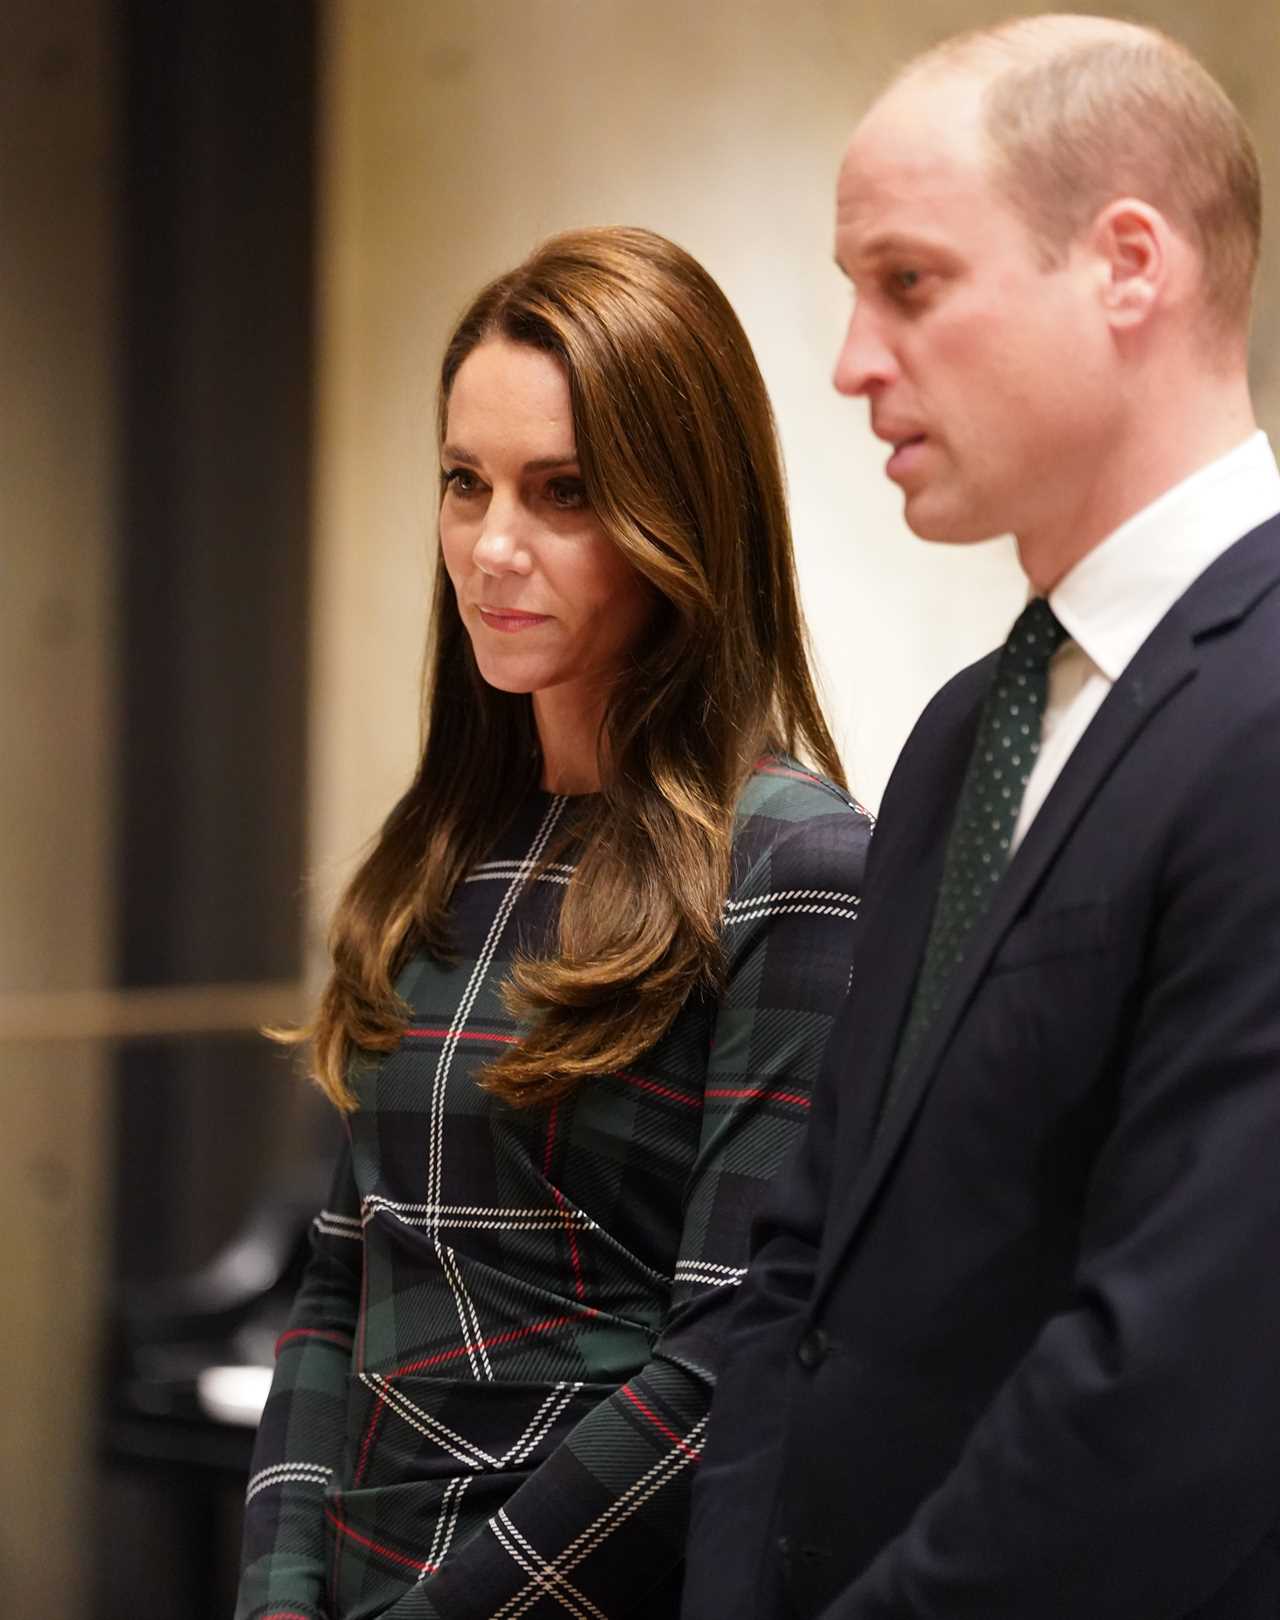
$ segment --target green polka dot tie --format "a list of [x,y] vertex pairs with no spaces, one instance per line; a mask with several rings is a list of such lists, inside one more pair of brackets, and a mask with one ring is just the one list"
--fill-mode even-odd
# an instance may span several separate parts
[[1067,636],[1045,599],[1035,597],[1020,614],[1003,649],[992,686],[985,701],[946,850],[940,887],[921,969],[883,1103],[882,1116],[890,1110],[900,1078],[942,1003],[951,973],[963,961],[969,936],[990,905],[995,887],[1009,862],[1012,837],[1028,778],[1039,750],[1050,658]]

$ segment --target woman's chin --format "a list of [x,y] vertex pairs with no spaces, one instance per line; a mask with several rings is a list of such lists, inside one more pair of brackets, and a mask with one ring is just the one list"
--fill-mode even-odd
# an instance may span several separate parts
[[485,683],[497,690],[511,694],[532,694],[549,683],[547,672],[532,668],[520,660],[489,659],[476,659],[478,671]]

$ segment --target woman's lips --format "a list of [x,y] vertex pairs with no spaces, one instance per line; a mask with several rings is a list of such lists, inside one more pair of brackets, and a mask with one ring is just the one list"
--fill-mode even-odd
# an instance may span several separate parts
[[548,621],[550,616],[510,610],[486,608],[480,605],[477,610],[484,624],[490,628],[505,633],[514,633],[530,629]]

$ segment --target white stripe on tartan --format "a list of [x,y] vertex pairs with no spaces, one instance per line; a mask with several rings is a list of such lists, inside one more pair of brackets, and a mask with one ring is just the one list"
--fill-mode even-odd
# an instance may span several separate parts
[[445,1277],[453,1292],[464,1337],[464,1344],[475,1378],[480,1379],[480,1372],[476,1371],[477,1357],[485,1379],[492,1382],[493,1374],[477,1309],[468,1292],[456,1252],[453,1248],[440,1242],[438,1230],[433,1240],[435,1251]]
[[517,1529],[504,1509],[489,1521],[489,1527],[499,1543],[517,1565],[577,1620],[608,1620],[608,1616],[565,1579],[528,1541]]
[[753,897],[726,900],[723,909],[727,912],[752,908],[769,902],[831,900],[857,907],[861,897],[848,891],[803,890],[768,891]]
[[583,1387],[582,1381],[557,1383],[540,1405],[528,1424],[524,1433],[501,1459],[502,1466],[510,1466],[524,1461],[541,1441],[577,1391]]
[[245,1497],[246,1504],[260,1492],[271,1487],[288,1483],[305,1483],[325,1486],[333,1470],[326,1465],[303,1463],[282,1463],[264,1469],[252,1476],[247,1485]]
[[442,1221],[435,1223],[429,1218],[416,1219],[397,1216],[401,1224],[409,1226],[430,1226],[438,1223],[440,1230],[494,1231],[562,1231],[569,1227],[579,1227],[580,1223],[570,1220],[555,1221],[550,1218],[496,1221]]
[[394,1413],[419,1432],[473,1470],[499,1467],[498,1460],[423,1410],[379,1374],[360,1373],[360,1380],[380,1396]]
[[[701,1437],[708,1421],[705,1415],[689,1432],[684,1441],[670,1450],[609,1504],[606,1509],[554,1558],[553,1564],[559,1573],[575,1568],[624,1521],[637,1511],[680,1470],[696,1461],[705,1444]],[[505,1620],[509,1614],[513,1620],[537,1601],[541,1588],[532,1583],[494,1610],[488,1620]]]
[[445,1532],[437,1562],[442,1562],[449,1552],[459,1522],[463,1497],[471,1481],[471,1476],[467,1476],[460,1481],[454,1500],[451,1516],[445,1528]]
[[[570,877],[557,872],[545,870],[534,875],[529,881],[549,883],[560,885],[568,885]],[[495,872],[487,873],[476,871],[465,878],[464,882],[471,883],[506,879],[510,874],[506,872]]]
[[440,1230],[555,1231],[563,1231],[570,1228],[578,1230],[598,1230],[595,1223],[588,1218],[568,1214],[563,1218],[530,1214],[513,1215],[499,1219],[443,1219],[438,1216],[407,1216],[387,1211],[399,1224],[411,1227],[432,1227]]
[[[433,1082],[427,1180],[428,1202],[438,1209],[441,1203],[446,1085],[460,1036],[486,977],[509,917],[528,877],[535,869],[568,800],[563,796],[554,797],[527,852],[498,907],[451,1023],[440,1053]],[[493,1375],[475,1307],[466,1291],[459,1267],[440,1240],[438,1227],[433,1232],[433,1243],[453,1292],[473,1377],[491,1379]]]
[[364,1198],[362,1224],[366,1224],[376,1213],[385,1212],[405,1224],[473,1229],[487,1229],[501,1225],[561,1228],[572,1225],[580,1229],[599,1230],[597,1223],[583,1212],[564,1208],[547,1209],[542,1211],[521,1207],[508,1208],[479,1206],[434,1205],[390,1200],[374,1193]]
[[859,912],[855,909],[807,904],[785,904],[765,907],[759,910],[724,916],[723,921],[726,926],[780,915],[801,914],[838,917],[855,921]]
[[741,1277],[746,1275],[746,1267],[735,1267],[700,1259],[679,1260],[676,1269],[676,1274],[678,1278],[685,1267],[695,1267],[700,1270],[718,1273],[726,1276]]
[[676,1282],[685,1284],[692,1283],[714,1287],[733,1287],[740,1286],[744,1278],[740,1276],[728,1277],[699,1272],[695,1269],[689,1269],[677,1275]]
[[462,1497],[473,1476],[457,1476],[446,1485],[442,1494],[431,1545],[426,1562],[419,1576],[420,1580],[437,1569],[447,1555],[458,1520]]
[[350,1240],[360,1243],[363,1239],[363,1230],[359,1222],[355,1223],[354,1230],[344,1225],[340,1226],[333,1223],[322,1215],[318,1215],[313,1218],[312,1225],[317,1231],[326,1236]]
[[[515,860],[504,860],[481,863],[472,869],[471,877],[506,876],[514,876],[524,870],[526,862]],[[574,864],[551,862],[542,867],[542,872],[572,875],[575,869]]]
[[708,1281],[720,1283],[738,1284],[746,1277],[746,1267],[734,1268],[695,1260],[679,1261],[675,1271],[675,1281]]

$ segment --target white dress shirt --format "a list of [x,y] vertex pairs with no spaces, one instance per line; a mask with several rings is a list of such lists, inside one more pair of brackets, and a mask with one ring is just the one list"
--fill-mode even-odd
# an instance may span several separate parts
[[1257,431],[1237,447],[1185,479],[1120,526],[1081,559],[1049,594],[1048,602],[1069,636],[1051,660],[1039,753],[1028,780],[1012,840],[1016,850],[1067,761],[1116,680],[1168,610],[1206,568],[1236,540],[1280,512],[1280,470],[1265,433]]

